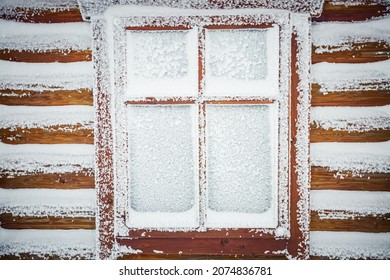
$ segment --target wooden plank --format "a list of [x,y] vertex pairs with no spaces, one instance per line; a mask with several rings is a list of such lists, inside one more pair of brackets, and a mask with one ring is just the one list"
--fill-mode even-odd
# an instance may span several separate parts
[[31,50],[20,51],[16,50],[2,49],[0,51],[0,59],[5,60],[18,62],[39,63],[47,63],[58,62],[65,63],[69,62],[92,61],[92,55],[91,50],[57,50],[39,51],[39,52]]
[[61,174],[57,173],[49,174],[16,175],[8,175],[7,171],[3,171],[0,178],[0,187],[8,189],[29,188],[61,189],[91,189],[95,188],[94,176],[92,170],[85,170],[84,172],[76,173],[65,173]]
[[390,214],[378,215],[376,216],[372,215],[364,216],[360,216],[352,218],[344,219],[321,219],[317,211],[312,211],[311,213],[310,230],[315,231],[339,231],[374,232],[390,232]]
[[364,63],[381,61],[386,60],[390,58],[390,45],[384,42],[368,42],[366,43],[355,43],[351,46],[349,50],[344,50],[340,51],[336,49],[341,46],[329,46],[329,51],[322,53],[316,53],[316,50],[320,47],[312,45],[312,63],[326,62],[333,63]]
[[161,253],[163,254],[126,254],[116,259],[121,260],[287,260],[287,257],[283,255],[235,255],[209,255],[175,254],[167,254]]
[[323,11],[320,17],[311,19],[314,22],[339,21],[364,21],[370,19],[387,15],[389,12],[389,5],[385,3],[378,3],[378,1],[372,0],[367,0],[365,5],[354,5],[346,6],[342,4],[337,3],[333,3],[330,1],[325,1]]
[[0,89],[0,104],[7,105],[47,106],[74,105],[93,105],[93,97],[91,89],[65,90],[49,90],[51,89],[40,91],[26,90],[4,89]]
[[381,106],[390,104],[390,90],[377,90],[357,91],[353,91],[331,92],[324,94],[320,91],[320,85],[316,84],[312,84],[312,94],[311,105],[314,106]]
[[80,11],[77,7],[73,7],[68,9],[60,8],[56,9],[38,10],[29,8],[19,7],[12,11],[0,10],[0,18],[9,20],[13,20],[22,22],[37,23],[54,23],[77,22],[82,22],[83,20]]
[[7,229],[95,229],[95,218],[91,217],[90,218],[86,217],[26,217],[14,216],[9,213],[4,213],[0,215],[0,224],[2,228]]
[[353,176],[351,171],[340,171],[342,172],[328,170],[326,167],[319,167],[313,166],[311,169],[311,190],[351,190],[374,191],[390,191],[390,173],[364,173],[357,175]]
[[93,129],[87,129],[80,125],[59,125],[57,126],[53,126],[42,128],[19,128],[21,127],[0,129],[0,141],[4,143],[11,144],[94,144]]
[[383,129],[373,130],[362,132],[350,132],[343,130],[326,129],[319,127],[318,128],[315,124],[311,124],[310,137],[310,143],[321,142],[377,142],[386,141],[390,140],[390,129]]

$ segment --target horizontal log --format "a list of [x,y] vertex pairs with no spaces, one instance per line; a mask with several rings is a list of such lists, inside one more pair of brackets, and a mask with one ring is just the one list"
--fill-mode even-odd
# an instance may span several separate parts
[[382,42],[369,42],[365,43],[355,43],[351,46],[349,50],[336,50],[341,46],[329,46],[327,51],[322,53],[315,53],[321,47],[315,46],[312,47],[312,63],[326,62],[333,63],[364,63],[382,61],[390,58],[390,45],[386,43]]
[[377,142],[386,141],[390,140],[390,130],[380,129],[361,132],[357,132],[353,131],[351,132],[340,130],[326,129],[319,127],[318,128],[315,124],[311,124],[310,129],[310,142],[314,143],[317,142]]
[[282,255],[200,255],[178,254],[163,254],[158,253],[156,254],[126,254],[116,259],[119,260],[287,260],[287,257]]
[[0,52],[0,60],[5,60],[18,62],[39,63],[47,63],[58,62],[65,63],[69,62],[92,61],[92,54],[91,50],[60,50],[38,51],[40,52],[27,50],[25,51],[2,49]]
[[19,7],[12,11],[8,11],[0,10],[0,18],[24,22],[35,23],[54,23],[77,22],[82,22],[83,20],[80,11],[77,7],[66,9],[57,8],[57,9],[38,10],[29,8]]
[[319,167],[313,166],[311,169],[311,190],[351,190],[374,191],[390,191],[390,173],[364,173],[357,175],[353,176],[352,171],[331,171],[324,167]]
[[336,21],[364,21],[370,19],[387,15],[389,12],[389,6],[385,3],[379,3],[372,1],[366,1],[366,5],[353,5],[347,6],[340,4],[340,1],[333,3],[330,1],[325,2],[323,11],[320,17],[311,19],[315,22]]
[[9,213],[4,213],[0,215],[0,224],[2,228],[7,229],[95,229],[95,218],[63,217],[26,217],[14,216]]
[[316,84],[312,84],[312,94],[311,105],[314,106],[381,106],[390,104],[390,90],[379,90],[357,91],[353,91],[331,92],[324,94],[320,91],[320,85]]
[[0,178],[0,188],[12,189],[25,188],[35,188],[58,189],[91,189],[95,188],[94,176],[89,174],[93,174],[93,170],[85,170],[85,172],[75,173],[66,173],[60,174],[56,173],[50,174],[17,175],[7,175],[6,171],[1,172],[3,173]]
[[0,129],[0,141],[4,143],[11,144],[94,144],[93,129],[86,129],[80,125],[60,125],[58,126],[53,126],[42,128],[16,128]]
[[390,232],[390,214],[381,215],[376,216],[372,215],[366,216],[360,216],[352,218],[344,219],[321,219],[317,211],[311,211],[310,230],[315,231],[343,231],[366,232]]
[[91,89],[67,90],[45,90],[41,91],[23,90],[6,89],[2,89],[0,92],[0,104],[7,105],[16,105],[39,106],[50,106],[73,105],[93,105],[93,97]]

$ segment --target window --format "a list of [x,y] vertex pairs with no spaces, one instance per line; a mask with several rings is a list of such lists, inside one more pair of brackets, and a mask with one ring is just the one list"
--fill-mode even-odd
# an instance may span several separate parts
[[108,51],[98,53],[97,65],[98,73],[97,120],[97,176],[100,207],[98,217],[100,248],[112,254],[123,252],[153,253],[157,250],[169,254],[242,254],[247,255],[290,254],[288,247],[302,245],[302,227],[298,220],[303,211],[298,204],[302,196],[301,189],[296,188],[296,146],[298,105],[297,101],[299,77],[292,61],[297,60],[297,39],[292,36],[290,13],[281,11],[276,13],[254,10],[234,14],[230,11],[199,14],[189,11],[184,15],[172,10],[170,15],[155,16],[139,14],[113,15],[111,28],[96,27],[109,33],[97,33],[101,41],[96,48]]

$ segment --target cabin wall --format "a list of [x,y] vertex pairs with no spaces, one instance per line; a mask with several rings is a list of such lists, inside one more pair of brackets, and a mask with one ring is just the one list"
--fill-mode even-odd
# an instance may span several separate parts
[[[83,22],[76,1],[65,1],[65,5],[46,6],[6,8],[0,7],[0,128],[0,246],[0,258],[95,258],[95,207],[96,203],[94,177],[93,100],[92,96],[93,72],[91,49],[92,36],[88,23]],[[312,31],[313,43],[312,54],[311,163],[311,258],[390,258],[390,159],[390,65],[390,31],[386,29],[390,4],[379,0],[353,1],[326,1],[323,13],[320,18],[313,19]],[[348,26],[338,27],[334,22],[345,22]],[[190,256],[168,256],[172,258],[194,258]],[[158,258],[169,258],[163,254]],[[70,252],[67,247],[75,248]]]

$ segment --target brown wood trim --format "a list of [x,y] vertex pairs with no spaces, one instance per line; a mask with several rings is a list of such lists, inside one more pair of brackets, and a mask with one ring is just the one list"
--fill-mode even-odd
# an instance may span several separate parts
[[318,212],[312,210],[311,215],[310,230],[315,231],[345,231],[368,232],[390,232],[390,213],[388,214],[373,216],[375,215],[361,216],[345,219],[321,219]]
[[350,50],[346,50],[340,51],[336,50],[332,51],[332,49],[336,49],[340,46],[329,46],[329,51],[322,53],[316,53],[316,50],[320,47],[314,46],[312,48],[312,62],[313,64],[321,62],[338,63],[364,63],[381,61],[386,60],[390,58],[390,45],[386,43],[382,42],[369,42],[365,43],[355,43],[352,45]]
[[66,9],[63,8],[42,10],[31,9],[31,8],[18,7],[14,10],[10,12],[5,11],[0,9],[0,18],[9,20],[13,20],[22,22],[35,23],[55,23],[78,22],[83,22],[83,20],[80,11],[77,7]]
[[84,217],[27,217],[15,216],[9,213],[4,213],[0,215],[0,224],[1,228],[8,229],[72,229],[95,229],[95,218],[93,217],[90,218]]
[[92,59],[92,55],[91,50],[50,50],[41,52],[41,51],[26,50],[22,51],[5,49],[0,49],[0,60],[5,60],[18,62],[39,63],[48,63],[57,62],[66,63],[70,62],[91,61]]
[[234,25],[227,25],[221,24],[205,25],[204,27],[205,29],[216,30],[221,30],[240,29],[263,29],[272,27],[274,24],[275,23],[271,23],[265,22],[267,23],[258,24],[250,25],[252,24]]
[[26,90],[4,89],[0,89],[0,104],[7,105],[14,105],[37,106],[51,106],[74,105],[93,105],[93,97],[91,89],[67,90],[46,90],[40,91]]
[[229,100],[208,100],[204,102],[207,104],[215,105],[222,104],[244,104],[272,104],[276,102],[273,100],[258,100],[252,99],[244,100],[246,99],[236,100],[233,99]]
[[192,29],[192,27],[188,25],[178,25],[176,26],[130,26],[126,27],[126,30],[133,31],[183,31]]
[[4,143],[11,144],[94,144],[93,129],[87,129],[80,125],[59,125],[57,126],[53,126],[42,128],[19,128],[21,127],[12,128],[0,129],[0,141]]
[[95,189],[95,184],[93,170],[84,170],[84,172],[76,173],[65,173],[61,174],[57,173],[49,174],[45,174],[17,175],[9,175],[10,173],[6,171],[2,171],[0,175],[0,187],[6,189],[33,188],[56,189]]
[[314,106],[381,106],[390,104],[390,90],[377,90],[357,91],[353,91],[331,92],[324,94],[320,91],[320,86],[317,84],[312,84],[312,94],[311,105]]
[[325,2],[323,11],[320,17],[311,19],[315,22],[338,21],[363,21],[387,15],[389,12],[389,6],[384,3],[378,3],[378,1],[368,0],[365,5],[353,5],[346,7],[345,5],[332,3],[332,1],[327,1]]
[[383,129],[373,130],[361,132],[350,132],[343,130],[324,129],[325,128],[318,127],[314,124],[311,124],[310,137],[310,142],[314,143],[317,142],[377,142],[386,141],[390,140],[390,129]]
[[182,254],[126,254],[116,259],[121,260],[287,260],[287,256],[283,255],[274,255],[270,253],[266,255],[236,255],[238,254],[230,255],[204,255]]
[[147,239],[149,238],[130,239],[118,238],[117,241],[120,245],[130,246],[134,250],[141,250],[143,254],[150,254],[154,253],[154,250],[160,250],[167,254],[179,254],[180,252],[183,254],[198,254],[203,255],[207,254],[214,255],[230,255],[234,254],[255,255],[265,255],[265,251],[273,251],[284,250],[286,247],[286,240],[279,239],[281,240],[258,238],[178,238],[174,240],[162,238]]
[[357,175],[353,176],[351,171],[331,171],[324,167],[320,167],[312,166],[311,169],[311,190],[350,190],[373,191],[390,191],[390,173],[364,173]]

